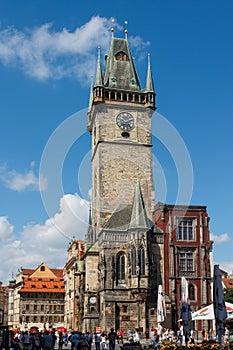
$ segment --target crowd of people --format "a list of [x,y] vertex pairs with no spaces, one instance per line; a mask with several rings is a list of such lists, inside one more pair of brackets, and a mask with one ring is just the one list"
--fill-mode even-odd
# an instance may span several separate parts
[[[152,345],[156,349],[158,344],[165,341],[178,342],[181,344],[184,342],[184,337],[182,325],[176,332],[169,328],[163,328],[160,324],[157,328],[152,327],[146,330],[144,335],[141,334],[138,329],[130,330],[124,335],[122,330],[115,331],[112,327],[109,332],[102,331],[93,333],[89,332],[84,333],[77,331],[69,332],[58,332],[54,330],[50,331],[46,330],[44,332],[34,331],[16,332],[14,336],[13,342],[15,350],[66,350],[64,349],[69,343],[69,347],[72,350],[91,350],[92,345],[95,346],[95,350],[115,350],[115,344],[131,343],[129,344],[136,343],[140,344],[141,336],[143,336],[144,340],[148,345]],[[209,340],[216,340],[217,336],[213,330],[202,329],[202,341]],[[224,343],[229,341],[229,330],[226,326],[223,338]],[[190,329],[189,342],[194,344],[195,336],[194,331]]]
[[123,343],[123,331],[121,330],[115,332],[112,327],[109,332],[96,332],[93,334],[89,332],[83,333],[78,331],[68,332],[58,332],[54,330],[50,331],[46,330],[42,332],[40,331],[33,331],[15,332],[13,339],[13,346],[15,350],[56,350],[54,349],[63,350],[69,343],[71,350],[90,350],[93,343],[95,346],[96,350],[104,350],[108,348],[108,350],[115,350],[115,343]]
[[[160,325],[159,324],[157,328],[151,327],[150,330],[146,330],[145,334],[146,338],[149,343],[154,345],[155,349],[159,343],[166,342],[166,341],[179,343],[180,344],[184,344],[186,341],[184,335],[184,331],[182,326],[175,331],[169,328],[164,328]],[[195,340],[200,342],[212,340],[214,341],[218,340],[218,336],[217,336],[216,332],[211,329],[208,330],[204,328],[201,333],[202,333],[202,336],[199,335],[199,340],[198,337],[198,332],[196,332],[192,329],[190,329],[188,339],[188,343],[193,344],[195,343]],[[225,327],[225,332],[223,333],[223,337],[222,341],[226,344],[229,340],[229,336],[230,332],[228,327]]]

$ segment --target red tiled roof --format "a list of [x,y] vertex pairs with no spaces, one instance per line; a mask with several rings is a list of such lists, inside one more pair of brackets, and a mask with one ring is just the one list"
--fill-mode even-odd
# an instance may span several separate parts
[[23,275],[30,275],[36,270],[31,269],[27,269],[23,268],[22,271]]
[[225,288],[229,289],[233,289],[233,278],[222,278],[222,280],[224,284]]
[[58,278],[62,278],[63,276],[63,269],[50,269]]
[[22,288],[21,287],[20,292],[51,292],[64,293],[64,282],[63,278],[44,278],[36,277],[32,278],[28,277],[24,277],[24,284]]

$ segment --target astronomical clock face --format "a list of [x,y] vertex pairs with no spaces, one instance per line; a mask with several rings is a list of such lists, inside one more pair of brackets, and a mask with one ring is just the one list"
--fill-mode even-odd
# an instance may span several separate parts
[[133,129],[135,125],[134,124],[134,120],[133,116],[129,113],[125,112],[123,112],[119,114],[116,119],[116,124],[117,122],[118,127],[124,131],[129,131]]

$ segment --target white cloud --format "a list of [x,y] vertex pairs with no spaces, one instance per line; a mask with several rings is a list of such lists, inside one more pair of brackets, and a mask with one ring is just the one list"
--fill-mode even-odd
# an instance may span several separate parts
[[[15,170],[11,170],[9,171],[6,166],[1,166],[0,169],[0,178],[4,185],[8,188],[15,191],[21,192],[27,190],[25,189],[30,189],[34,191],[44,191],[47,187],[47,182],[46,178],[42,175],[40,177],[40,182],[39,180],[32,169],[30,169],[22,174],[23,173],[20,173]],[[31,162],[30,166],[33,167],[35,164],[35,162]]]
[[225,243],[231,240],[228,234],[226,233],[224,233],[220,235],[210,234],[210,239],[213,240],[215,244],[220,244]]
[[[12,26],[0,31],[0,60],[3,64],[16,67],[22,70],[28,75],[39,80],[54,79],[60,79],[64,77],[71,77],[83,82],[89,82],[91,77],[95,72],[97,53],[97,47],[101,46],[103,53],[108,49],[111,36],[110,28],[112,25],[111,20],[104,17],[94,16],[87,23],[71,32],[65,28],[60,31],[54,31],[51,22],[36,28],[28,28],[21,32]],[[129,38],[133,49],[140,51],[144,50],[150,43],[144,41],[138,36]]]
[[13,236],[12,234],[14,229],[14,226],[10,224],[7,217],[5,216],[1,216],[0,219],[0,240],[1,244],[5,242],[11,241],[11,240]]
[[77,239],[83,239],[86,233],[87,227],[89,208],[89,203],[82,199],[77,195],[67,194],[62,197],[60,201],[60,208],[59,212],[55,214],[53,218],[46,220],[44,224],[26,224],[22,232],[17,236],[13,231],[13,227],[9,222],[6,217],[0,217],[0,238],[1,242],[0,249],[1,263],[0,280],[7,284],[12,272],[16,273],[21,266],[27,268],[34,268],[44,261],[50,268],[63,268],[67,258],[67,249],[69,241],[74,237]]

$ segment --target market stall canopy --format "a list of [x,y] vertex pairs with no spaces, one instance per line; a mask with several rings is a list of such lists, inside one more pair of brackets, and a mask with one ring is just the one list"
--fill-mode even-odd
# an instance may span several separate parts
[[[199,310],[192,313],[192,320],[213,320],[215,319],[213,303]],[[228,302],[225,302],[227,314],[227,319],[233,319],[233,304]]]

